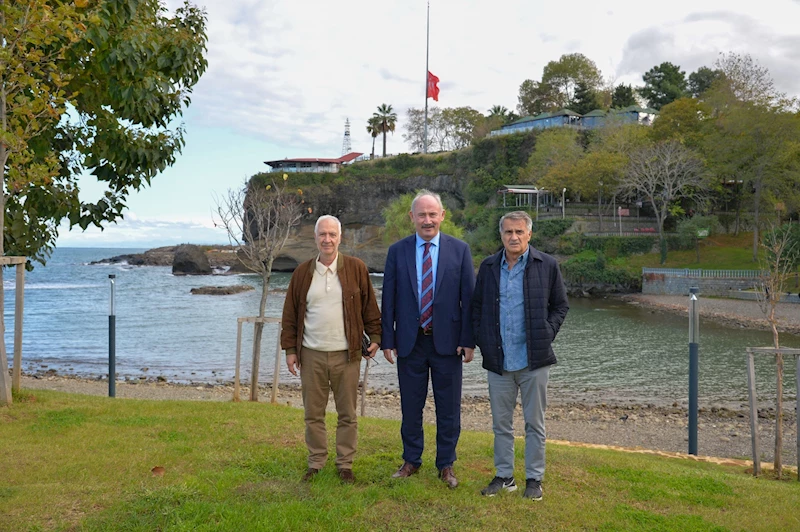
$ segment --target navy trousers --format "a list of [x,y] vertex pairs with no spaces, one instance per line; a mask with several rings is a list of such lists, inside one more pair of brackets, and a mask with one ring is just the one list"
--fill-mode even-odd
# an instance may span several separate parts
[[423,411],[427,396],[429,377],[432,385],[435,404],[437,433],[436,438],[436,467],[440,470],[453,464],[456,459],[456,450],[461,428],[460,420],[462,387],[462,358],[456,354],[444,355],[436,353],[432,336],[425,336],[420,330],[413,349],[407,357],[398,357],[397,364],[402,413],[401,434],[404,449],[403,460],[417,466],[421,465],[424,446]]

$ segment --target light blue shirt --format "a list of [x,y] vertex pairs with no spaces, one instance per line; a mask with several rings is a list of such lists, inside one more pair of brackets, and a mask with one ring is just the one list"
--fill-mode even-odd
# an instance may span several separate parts
[[[425,241],[416,233],[416,268],[417,290],[417,296],[418,304],[421,300],[422,292],[422,272],[424,249]],[[436,294],[436,287],[435,287],[438,264],[438,255],[439,249],[440,233],[436,233],[438,234],[430,240],[431,245],[430,249],[432,265],[432,287],[434,298]]]
[[530,246],[509,271],[505,253],[501,257],[500,278],[500,331],[504,355],[504,371],[517,371],[528,367],[528,360],[525,321],[523,285],[524,272],[528,259]]

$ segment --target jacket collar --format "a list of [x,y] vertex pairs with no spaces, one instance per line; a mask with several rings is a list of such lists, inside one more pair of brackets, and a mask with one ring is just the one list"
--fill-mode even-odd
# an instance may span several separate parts
[[[502,249],[486,259],[487,263],[492,273],[498,287],[500,284],[500,274],[501,264],[503,260],[504,249]],[[528,259],[525,268],[526,271],[531,268],[535,261],[543,262],[542,254],[532,246],[529,246],[528,251]]]

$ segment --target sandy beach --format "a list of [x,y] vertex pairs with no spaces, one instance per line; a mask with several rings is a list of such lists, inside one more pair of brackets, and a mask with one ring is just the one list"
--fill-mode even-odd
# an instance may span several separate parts
[[[551,392],[546,416],[548,440],[624,447],[630,449],[685,453],[688,449],[688,418],[686,409],[675,403],[671,408],[645,404],[621,404],[564,402]],[[712,405],[701,405],[698,430],[698,449],[700,455],[729,459],[748,459],[751,453],[749,418],[745,404],[738,408],[728,408]],[[234,388],[229,384],[220,385],[206,384],[183,385],[151,379],[138,382],[117,382],[116,398],[154,400],[232,401]],[[757,302],[703,298],[700,316],[733,327],[767,327]],[[108,393],[108,381],[55,375],[50,372],[23,376],[22,387],[29,390],[46,389],[102,396]],[[464,397],[462,411],[462,429],[491,432],[491,417],[487,397]],[[398,392],[377,392],[367,389],[366,416],[398,420],[401,415]],[[635,294],[622,297],[625,301],[660,311],[686,313],[686,298],[675,296],[654,296]],[[759,410],[760,430],[764,462],[773,460],[775,408],[762,403]],[[784,437],[783,456],[785,464],[796,464],[796,427],[793,402],[786,401],[784,413]],[[800,306],[781,303],[779,310],[783,331],[800,334]],[[299,387],[280,385],[278,396],[278,404],[303,408]],[[425,410],[425,421],[431,423],[435,421],[433,402],[429,397]],[[260,402],[267,403],[271,400],[271,389],[260,389]],[[518,435],[523,435],[524,424],[518,409],[515,425]],[[241,398],[249,398],[249,389],[243,388]],[[333,410],[332,398],[328,409]]]

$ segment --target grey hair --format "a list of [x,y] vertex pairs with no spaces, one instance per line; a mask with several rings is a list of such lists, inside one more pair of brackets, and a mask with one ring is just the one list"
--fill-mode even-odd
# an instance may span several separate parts
[[337,222],[339,229],[339,234],[342,235],[342,226],[340,221],[337,217],[330,215],[323,215],[318,218],[315,224],[314,230],[314,234],[317,235],[318,233],[318,228],[321,222],[325,220],[333,220]]
[[499,230],[502,235],[503,229],[503,223],[506,219],[513,220],[525,220],[528,232],[532,230],[532,219],[526,212],[522,211],[513,211],[504,215],[500,218],[499,225]]
[[416,202],[421,198],[425,196],[430,196],[436,200],[441,210],[444,211],[444,207],[440,195],[426,189],[420,189],[414,198],[411,203],[411,210],[413,213]]

